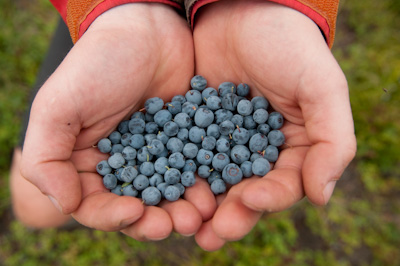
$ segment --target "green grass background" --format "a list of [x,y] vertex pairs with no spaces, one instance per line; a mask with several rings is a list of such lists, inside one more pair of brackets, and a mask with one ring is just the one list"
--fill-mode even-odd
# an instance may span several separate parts
[[394,0],[341,1],[336,41],[332,51],[339,62],[348,79],[358,145],[357,155],[339,182],[330,203],[325,207],[315,207],[305,199],[286,211],[274,214],[266,214],[249,235],[239,241],[227,244],[221,251],[209,253],[203,251],[195,245],[193,238],[185,238],[175,235],[157,243],[141,243],[117,233],[107,233],[79,227],[74,229],[29,230],[13,219],[10,209],[10,193],[8,187],[8,179],[12,148],[17,142],[23,112],[28,106],[28,93],[33,84],[58,18],[55,9],[45,0],[0,0],[0,256],[0,265],[322,265],[400,265],[400,162],[398,154],[400,150],[400,90],[400,1]]

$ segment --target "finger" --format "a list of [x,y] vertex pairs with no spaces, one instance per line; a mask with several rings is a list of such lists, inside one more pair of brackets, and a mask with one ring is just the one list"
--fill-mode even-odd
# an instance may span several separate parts
[[277,162],[275,164],[274,169],[265,176],[261,178],[252,180],[242,191],[241,198],[244,204],[253,210],[273,212],[276,212],[284,210],[290,207],[304,197],[304,194],[302,182],[302,167],[304,159],[309,148],[307,147],[295,147],[291,148],[288,148],[282,151]]
[[109,154],[105,154],[100,152],[97,148],[93,147],[82,150],[73,151],[71,155],[71,161],[74,165],[77,171],[80,172],[96,172],[96,166],[100,161],[105,160],[109,157]]
[[184,199],[194,205],[201,215],[203,221],[207,221],[213,216],[217,206],[216,200],[214,195],[211,190],[209,185],[206,180],[196,176],[196,182],[194,186],[185,189]]
[[72,215],[78,222],[86,226],[100,230],[107,231],[114,231],[119,230],[133,223],[141,217],[143,213],[143,205],[140,199],[132,197],[115,195],[107,190],[102,183],[102,179],[99,175],[91,173],[82,173],[80,174],[82,186],[82,201],[79,207]]
[[223,201],[218,208],[212,220],[212,228],[215,234],[220,238],[229,241],[235,241],[240,239],[250,232],[261,216],[262,212],[248,208],[247,206],[242,203],[241,192],[246,185],[254,181],[251,179],[247,179],[232,187]]
[[207,251],[215,251],[221,248],[225,245],[226,241],[217,236],[214,231],[212,227],[212,220],[211,220],[202,224],[202,225],[198,232],[196,233],[195,238],[196,243],[203,249]]
[[168,213],[172,221],[174,231],[180,234],[185,236],[189,236],[193,235],[197,232],[200,227],[202,223],[202,217],[196,207],[186,200],[181,199],[175,202],[163,201],[160,206]]
[[161,240],[167,238],[171,233],[173,228],[173,224],[169,215],[166,211],[161,208],[153,206],[146,206],[144,210],[143,216],[136,222],[128,227],[120,231],[121,232],[139,241],[157,240]]
[[305,191],[310,201],[318,205],[322,205],[327,203],[333,191],[335,183],[341,176],[345,168],[354,157],[356,150],[356,142],[347,85],[346,80],[344,76],[332,55],[330,55],[330,60],[324,60],[324,64],[320,63],[314,63],[318,70],[316,72],[314,68],[306,71],[300,83],[299,96],[299,103],[302,110],[308,137],[312,145],[306,156],[303,167],[303,177]]

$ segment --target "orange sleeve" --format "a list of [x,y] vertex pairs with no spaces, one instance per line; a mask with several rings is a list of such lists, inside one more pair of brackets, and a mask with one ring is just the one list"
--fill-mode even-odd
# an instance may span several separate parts
[[106,11],[114,7],[125,4],[139,2],[151,2],[162,3],[181,9],[180,0],[50,0],[55,7],[58,11],[66,23],[69,29],[72,40],[75,43],[83,34],[88,28],[93,21],[100,15]]
[[[334,41],[336,25],[336,19],[338,10],[339,0],[267,0],[273,2],[287,6],[292,8],[306,15],[316,23],[319,27],[324,35],[327,43],[330,48],[332,47]],[[194,21],[195,15],[199,8],[207,4],[218,1],[219,0],[186,0],[187,16],[192,27],[194,26]]]

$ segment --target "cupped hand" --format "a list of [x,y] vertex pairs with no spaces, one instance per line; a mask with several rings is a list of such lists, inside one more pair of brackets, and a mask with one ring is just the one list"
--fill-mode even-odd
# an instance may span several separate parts
[[32,106],[30,120],[24,146],[21,173],[53,201],[63,214],[71,214],[79,222],[89,227],[109,231],[121,230],[126,234],[139,240],[166,238],[172,230],[185,235],[195,234],[203,221],[210,218],[216,207],[216,202],[211,193],[201,181],[195,186],[189,189],[188,196],[174,203],[165,204],[161,207],[144,207],[140,199],[115,195],[104,189],[101,177],[96,173],[95,165],[106,156],[93,147],[100,139],[109,135],[117,126],[121,120],[129,118],[132,113],[142,107],[146,99],[157,96],[167,100],[186,91],[194,70],[193,47],[192,36],[186,22],[171,8],[162,4],[137,3],[119,6],[108,11],[98,17],[39,91]]
[[228,193],[218,198],[219,205],[213,218],[204,224],[196,235],[196,240],[201,247],[207,250],[215,250],[221,248],[226,241],[238,240],[247,234],[257,222],[264,211],[275,212],[289,208],[305,196],[312,204],[325,205],[330,198],[336,182],[340,177],[345,168],[355,155],[356,143],[346,80],[339,66],[330,51],[317,25],[305,15],[287,7],[265,1],[221,1],[204,7],[196,17],[194,34],[196,74],[206,76],[210,86],[217,87],[222,81],[230,81],[237,84],[243,82],[251,86],[251,96],[263,95],[267,98],[274,109],[282,113],[286,119],[282,130],[286,137],[286,142],[272,171],[262,178],[254,177],[243,181],[230,189]]

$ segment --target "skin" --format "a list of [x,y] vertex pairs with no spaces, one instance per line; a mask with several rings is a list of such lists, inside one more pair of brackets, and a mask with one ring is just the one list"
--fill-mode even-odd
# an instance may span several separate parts
[[[178,94],[184,94],[194,72],[193,44],[190,29],[184,19],[168,6],[160,4],[129,4],[114,8],[98,17],[39,91],[33,104],[22,157],[21,168],[22,175],[52,201],[63,214],[71,214],[73,218],[83,225],[105,231],[120,231],[138,240],[158,240],[168,237],[172,230],[188,235],[192,235],[197,232],[203,220],[209,219],[215,211],[216,202],[211,192],[200,184],[190,188],[192,197],[175,203],[167,204],[162,207],[145,207],[139,199],[131,197],[120,197],[105,190],[100,177],[95,170],[96,163],[107,157],[94,147],[98,140],[109,135],[123,119],[129,118],[132,113],[142,107],[146,99],[157,96],[167,100]],[[185,220],[184,214],[192,218]],[[191,200],[198,198],[203,200]]]
[[[206,250],[217,250],[227,242],[241,239],[252,229],[263,213],[281,211],[290,207],[305,196],[315,205],[325,205],[331,196],[336,182],[357,151],[346,80],[317,26],[307,17],[292,9],[265,1],[221,1],[202,7],[196,17],[195,28],[192,36],[185,21],[170,8],[157,4],[130,4],[111,9],[99,17],[77,43],[61,65],[43,86],[34,101],[23,153],[21,171],[24,177],[52,200],[62,213],[71,215],[83,225],[106,231],[119,230],[139,241],[165,239],[173,230],[184,235],[194,235],[200,247]],[[112,132],[120,121],[139,109],[147,98],[158,96],[167,101],[177,94],[184,94],[194,73],[207,77],[208,86],[217,87],[220,82],[228,80],[235,83],[245,82],[251,86],[251,96],[263,95],[269,99],[273,108],[283,114],[287,121],[282,129],[286,137],[286,144],[272,171],[262,178],[249,178],[231,188],[227,193],[214,198],[205,180],[199,178],[195,186],[187,189],[184,198],[173,203],[164,203],[159,207],[145,207],[138,199],[113,195],[106,191],[95,171],[95,165],[104,156],[92,147],[98,140]]]
[[208,86],[217,87],[221,80],[237,83],[244,82],[251,86],[251,96],[263,95],[269,100],[273,108],[282,113],[286,120],[282,130],[286,137],[286,143],[273,170],[261,178],[250,178],[231,188],[227,194],[219,198],[219,205],[212,219],[204,223],[195,237],[197,242],[203,249],[212,251],[221,248],[226,242],[240,239],[249,233],[264,212],[278,212],[288,208],[306,196],[311,203],[317,205],[325,205],[331,196],[336,182],[355,155],[356,143],[346,79],[328,47],[317,25],[304,15],[292,9],[265,1],[221,1],[202,8],[196,19],[194,35],[196,66],[196,73],[207,77]]

